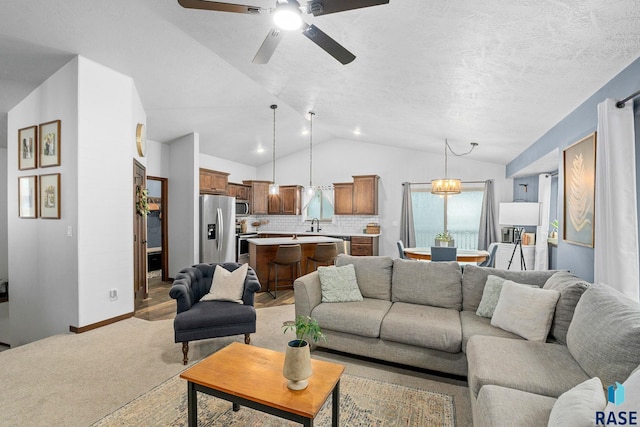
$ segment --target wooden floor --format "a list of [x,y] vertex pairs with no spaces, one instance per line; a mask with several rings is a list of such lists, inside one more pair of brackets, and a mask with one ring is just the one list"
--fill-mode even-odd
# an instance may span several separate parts
[[[149,289],[149,293],[148,298],[144,300],[142,306],[135,312],[135,317],[151,321],[170,319],[174,318],[176,314],[176,301],[169,296],[169,291],[173,282],[164,282],[159,278],[150,278],[148,283]],[[293,304],[294,302],[293,290],[278,290],[278,298],[274,299],[268,292],[260,292],[256,294],[254,305],[257,308]]]

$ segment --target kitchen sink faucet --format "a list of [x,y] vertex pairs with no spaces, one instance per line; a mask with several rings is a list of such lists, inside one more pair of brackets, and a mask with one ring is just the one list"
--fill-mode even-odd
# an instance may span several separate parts
[[320,232],[318,231],[322,231],[321,230],[318,218],[313,218],[311,222],[311,232],[314,232],[314,225],[314,221],[317,222],[317,229],[315,231]]

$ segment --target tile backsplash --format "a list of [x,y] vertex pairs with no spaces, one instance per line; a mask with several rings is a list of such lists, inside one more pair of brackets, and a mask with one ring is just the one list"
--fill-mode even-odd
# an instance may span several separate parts
[[[242,218],[247,220],[249,232],[254,231],[270,231],[301,232],[310,230],[310,221],[303,221],[302,216],[298,215],[260,215],[256,216],[248,216]],[[354,215],[338,215],[334,217],[332,222],[320,222],[321,233],[336,233],[357,234],[362,233],[368,223],[379,223],[379,216],[375,215],[362,216]],[[265,220],[269,223],[256,227],[252,226],[251,223],[257,221]]]

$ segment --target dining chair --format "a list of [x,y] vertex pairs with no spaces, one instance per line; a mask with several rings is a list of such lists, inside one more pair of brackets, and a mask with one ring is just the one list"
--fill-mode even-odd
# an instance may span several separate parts
[[408,258],[404,252],[404,245],[402,240],[398,240],[397,243],[399,254],[400,259],[408,259]]
[[490,244],[488,248],[489,256],[485,260],[478,264],[478,266],[485,267],[494,267],[495,263],[495,255],[497,251],[498,247],[498,243],[495,243],[495,242]]
[[457,247],[445,247],[431,246],[431,262],[446,261],[457,261]]

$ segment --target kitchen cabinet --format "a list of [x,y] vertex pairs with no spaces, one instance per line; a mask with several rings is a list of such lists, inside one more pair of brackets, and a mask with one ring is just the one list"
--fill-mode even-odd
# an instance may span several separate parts
[[[505,270],[507,270],[512,254],[514,255],[510,270],[521,270],[521,261],[520,248],[517,249],[514,254],[514,249],[515,243],[498,243],[498,249],[496,250],[495,261],[495,268]],[[535,270],[535,245],[522,245],[522,252],[526,265],[527,270]]]
[[270,181],[258,181],[251,180],[247,181],[243,181],[243,184],[250,186],[250,196],[251,214],[256,215],[264,215],[268,214],[268,194]]
[[356,256],[377,256],[379,247],[379,237],[377,236],[368,237],[362,236],[352,236],[351,239],[351,255]]
[[208,169],[200,168],[199,178],[200,186],[200,194],[211,194],[226,195],[227,191],[228,177],[229,173],[212,170]]
[[378,215],[378,185],[379,177],[376,175],[368,175],[366,176],[354,176],[353,193],[353,213],[357,215]]
[[251,186],[245,185],[244,184],[228,183],[227,192],[228,196],[234,197],[238,200],[245,200],[249,201],[251,197]]
[[353,183],[334,183],[334,215],[349,215],[353,214]]
[[268,213],[274,215],[297,215],[301,214],[302,202],[302,186],[292,185],[294,186],[279,186],[279,195],[268,195]]

